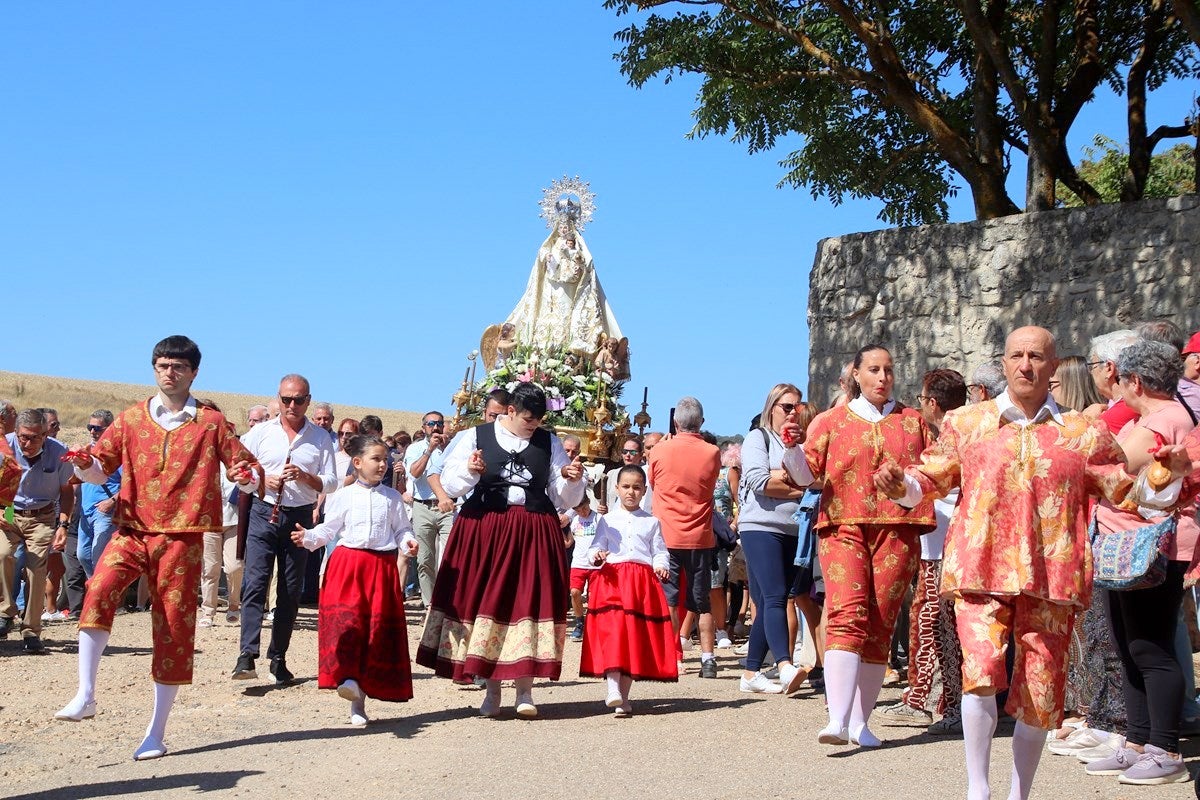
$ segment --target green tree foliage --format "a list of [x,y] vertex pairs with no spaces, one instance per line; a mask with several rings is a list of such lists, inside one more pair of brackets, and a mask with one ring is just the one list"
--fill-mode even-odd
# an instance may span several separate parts
[[[1103,203],[1120,202],[1128,170],[1129,156],[1113,139],[1097,134],[1092,146],[1084,148],[1086,159],[1079,163],[1078,172],[1098,193]],[[1182,142],[1152,157],[1144,193],[1145,198],[1168,197],[1196,192],[1195,148]],[[1060,204],[1066,207],[1080,207],[1086,204],[1081,199],[1063,185],[1060,194]]]
[[880,199],[882,219],[898,225],[945,221],[948,198],[964,188],[971,193],[978,218],[991,218],[1021,211],[1005,189],[1011,147],[1026,153],[1029,166],[1025,204],[1028,209],[1052,207],[1058,179],[1091,204],[1100,196],[1077,172],[1066,149],[1066,137],[1079,112],[1103,81],[1120,90],[1126,72],[1139,62],[1141,85],[1152,88],[1171,77],[1200,76],[1195,45],[1162,0],[1136,0],[1118,3],[1101,0],[903,0],[606,0],[605,5],[620,15],[639,13],[639,20],[615,34],[622,47],[615,57],[632,86],[692,73],[702,78],[691,136],[718,134],[746,144],[751,153],[772,148],[784,136],[799,135],[802,146],[783,159],[786,172],[781,183],[829,197],[836,205],[848,197]]

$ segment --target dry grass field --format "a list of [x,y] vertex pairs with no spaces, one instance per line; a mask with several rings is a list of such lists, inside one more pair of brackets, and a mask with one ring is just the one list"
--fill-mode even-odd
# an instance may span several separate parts
[[[71,445],[79,445],[87,441],[85,426],[90,413],[97,408],[108,408],[115,413],[154,394],[156,390],[152,385],[127,384],[0,371],[0,398],[10,400],[18,410],[33,407],[52,407],[58,411],[63,428],[62,440]],[[401,429],[413,432],[420,423],[421,412],[361,407],[339,403],[335,398],[318,397],[314,400],[329,402],[334,406],[336,419],[350,418],[359,419],[368,414],[375,414],[382,419],[385,432],[391,434]],[[252,405],[269,402],[269,397],[213,391],[201,384],[193,387],[194,396],[212,399],[244,433],[247,411]]]

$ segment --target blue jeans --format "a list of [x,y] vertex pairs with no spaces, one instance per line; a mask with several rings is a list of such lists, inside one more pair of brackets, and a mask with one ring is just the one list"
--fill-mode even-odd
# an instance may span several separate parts
[[751,574],[750,590],[757,612],[748,643],[746,670],[756,672],[761,669],[768,647],[777,662],[791,660],[788,631],[787,606],[788,593],[794,579],[797,568],[794,564],[798,537],[775,532],[757,531],[741,531],[740,538],[748,569]]
[[79,521],[77,557],[84,570],[86,576],[90,579],[101,556],[110,539],[115,528],[111,515],[95,511],[90,514],[82,514]]

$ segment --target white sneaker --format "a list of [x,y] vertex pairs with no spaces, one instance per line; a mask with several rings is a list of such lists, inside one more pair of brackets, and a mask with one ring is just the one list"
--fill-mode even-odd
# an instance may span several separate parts
[[783,664],[779,669],[779,681],[784,690],[784,693],[789,694],[798,690],[806,679],[808,675],[808,671],[792,664]]
[[1078,752],[1098,746],[1107,741],[1109,734],[1102,731],[1096,731],[1085,727],[1074,731],[1065,738],[1051,742],[1046,746],[1050,752],[1057,755],[1076,755]]
[[748,680],[743,676],[740,680],[739,685],[740,691],[748,693],[755,693],[778,694],[783,693],[784,687],[770,680],[761,672],[757,672],[752,678]]
[[201,628],[205,628],[212,627],[213,623],[213,618],[206,616],[202,616],[197,622],[197,626]]
[[744,643],[736,647],[732,651],[735,656],[744,656],[748,655],[748,643]]
[[716,648],[726,649],[732,647],[733,643],[726,633],[725,631],[718,631],[716,635]]
[[1109,736],[1105,741],[1098,745],[1077,751],[1073,753],[1082,764],[1089,764],[1111,758],[1115,755],[1124,743],[1123,737],[1115,736]]
[[682,651],[687,652],[693,650],[693,641],[689,638],[680,637],[680,643]]

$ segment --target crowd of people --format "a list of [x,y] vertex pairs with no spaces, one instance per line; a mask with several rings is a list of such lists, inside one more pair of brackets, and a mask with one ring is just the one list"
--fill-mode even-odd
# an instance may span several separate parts
[[[366,700],[403,701],[413,697],[406,613],[425,615],[415,661],[445,678],[482,687],[481,716],[503,715],[502,684],[511,682],[516,717],[537,717],[533,680],[559,680],[567,638],[582,643],[580,675],[605,679],[603,702],[619,718],[632,717],[634,681],[678,681],[697,634],[700,679],[718,678],[720,650],[741,656],[740,692],[788,695],[807,685],[824,694],[829,719],[815,738],[830,746],[880,747],[872,717],[963,737],[969,798],[988,798],[991,744],[1001,710],[1014,719],[1011,798],[1028,798],[1043,750],[1080,759],[1089,774],[1141,785],[1188,780],[1178,740],[1200,726],[1192,663],[1200,478],[1200,338],[1160,321],[1097,336],[1080,356],[1059,356],[1060,344],[1044,328],[1022,327],[1008,335],[1002,359],[979,366],[969,380],[947,367],[926,372],[911,406],[896,396],[896,368],[886,347],[868,343],[847,366],[829,408],[810,403],[790,382],[772,386],[741,444],[716,445],[694,396],[676,402],[672,430],[621,441],[621,463],[607,470],[582,463],[580,440],[543,428],[547,397],[531,382],[489,394],[480,425],[452,431],[439,411],[424,414],[419,431],[384,436],[379,417],[337,420],[300,374],[285,375],[271,404],[250,408],[243,436],[213,403],[191,396],[201,352],[187,337],[167,337],[151,353],[158,394],[118,414],[99,408],[87,422],[91,445],[73,451],[54,438],[57,413],[0,402],[0,504],[6,507],[0,549],[0,637],[19,629],[26,653],[41,653],[43,621],[79,620],[79,689],[55,717],[78,722],[97,714],[96,676],[116,611],[140,578],[153,629],[153,712],[135,759],[160,758],[175,692],[192,678],[195,629],[215,624],[224,575],[226,622],[242,629],[233,680],[256,679],[264,624],[272,680],[293,682],[287,655],[298,607],[306,597],[318,599],[318,686],[350,702],[350,724],[368,724]],[[1118,580],[1108,573],[1110,551],[1136,539],[1159,557]],[[895,666],[908,672],[901,700],[876,712],[881,690]]]

